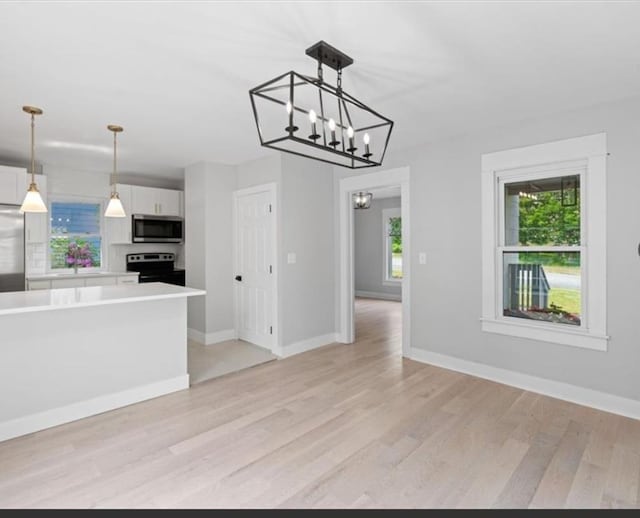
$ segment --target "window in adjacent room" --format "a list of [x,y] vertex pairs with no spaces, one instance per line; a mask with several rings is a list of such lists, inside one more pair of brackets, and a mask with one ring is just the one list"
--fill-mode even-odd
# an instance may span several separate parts
[[384,282],[396,283],[401,281],[403,276],[402,267],[402,233],[401,229],[402,225],[401,212],[400,208],[386,209],[382,211],[383,215],[384,261],[385,268],[384,277]]
[[605,259],[606,137],[602,134],[491,154],[483,156],[483,330],[575,346],[606,350],[606,282]]
[[95,202],[80,202],[52,201],[50,208],[50,269],[55,270],[71,268],[77,259],[80,268],[100,268],[102,261],[102,239],[101,224],[102,204]]

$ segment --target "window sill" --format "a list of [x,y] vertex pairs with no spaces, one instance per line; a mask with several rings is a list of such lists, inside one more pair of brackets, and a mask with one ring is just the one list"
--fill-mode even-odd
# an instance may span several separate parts
[[402,284],[402,279],[386,279],[384,280],[383,280],[382,284],[386,286],[397,286]]
[[548,342],[582,348],[606,352],[609,337],[596,335],[583,331],[578,331],[567,329],[553,329],[542,326],[503,320],[481,319],[482,323],[482,331]]

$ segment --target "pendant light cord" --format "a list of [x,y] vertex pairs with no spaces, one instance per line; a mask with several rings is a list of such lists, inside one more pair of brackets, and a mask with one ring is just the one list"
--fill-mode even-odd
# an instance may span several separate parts
[[114,153],[113,166],[112,189],[112,194],[116,194],[117,174],[116,164],[117,162],[117,144],[116,140],[117,136],[117,132],[113,131],[114,145]]
[[35,145],[34,143],[35,139],[34,134],[35,136],[35,114],[31,112],[31,184],[35,183],[34,173],[35,175]]

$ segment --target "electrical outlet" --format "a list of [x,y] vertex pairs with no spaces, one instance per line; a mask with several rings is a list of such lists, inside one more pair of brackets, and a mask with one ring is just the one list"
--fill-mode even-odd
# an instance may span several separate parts
[[292,252],[289,252],[287,255],[287,263],[290,264],[295,264],[297,260],[296,253]]
[[424,265],[426,264],[426,253],[424,252],[420,252],[419,255],[419,264]]

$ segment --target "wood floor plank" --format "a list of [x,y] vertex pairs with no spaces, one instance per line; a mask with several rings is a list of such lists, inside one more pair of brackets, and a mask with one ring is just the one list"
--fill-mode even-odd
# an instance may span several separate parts
[[0,508],[412,508],[439,507],[478,508],[505,507],[638,508],[640,492],[640,422],[410,360],[401,358],[401,306],[398,302],[358,299],[356,305],[356,344],[336,344],[203,382],[180,392],[0,443]]

